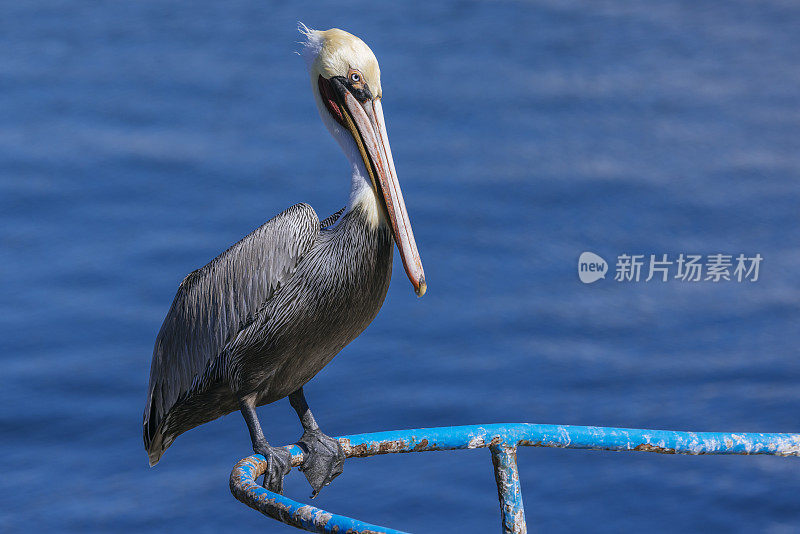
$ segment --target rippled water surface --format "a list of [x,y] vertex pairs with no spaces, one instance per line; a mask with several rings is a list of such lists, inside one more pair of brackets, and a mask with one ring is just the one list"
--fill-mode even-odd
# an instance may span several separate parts
[[[285,207],[306,200],[324,217],[344,205],[349,184],[346,161],[319,121],[296,44],[298,19],[313,27],[342,27],[365,38],[381,61],[386,117],[395,160],[426,271],[430,291],[418,301],[399,264],[385,306],[373,324],[306,387],[308,400],[327,434],[337,435],[385,429],[510,421],[729,431],[800,431],[799,287],[800,122],[800,9],[792,2],[420,2],[401,6],[370,2],[339,3],[193,2],[8,2],[0,19],[0,348],[0,531],[121,532],[293,531],[237,503],[227,490],[230,468],[251,450],[246,426],[236,413],[182,435],[155,469],[148,468],[140,432],[153,340],[181,279]],[[519,452],[528,523],[540,531],[795,531],[800,525],[800,462],[772,457],[690,457],[536,449]],[[347,462],[344,474],[314,502],[325,509],[414,532],[492,532],[498,529],[497,499],[488,451],[384,456]],[[757,283],[579,283],[575,260],[586,249],[613,260],[619,253],[759,253],[765,258]],[[292,443],[301,432],[286,400],[259,410],[271,442]],[[304,500],[311,492],[301,474],[287,478],[287,494]]]

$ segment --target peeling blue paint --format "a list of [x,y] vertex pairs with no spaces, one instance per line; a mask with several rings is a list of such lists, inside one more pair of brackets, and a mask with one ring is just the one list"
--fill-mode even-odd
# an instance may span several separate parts
[[[382,454],[482,448],[490,448],[496,477],[504,533],[522,534],[526,532],[523,503],[516,461],[517,446],[531,446],[620,451],[636,451],[669,454],[738,454],[742,455],[763,454],[779,456],[800,456],[800,434],[695,432],[519,423],[412,429],[351,435],[338,438],[347,457],[366,457]],[[315,507],[303,504],[266,490],[254,481],[265,469],[264,457],[255,454],[239,462],[231,473],[230,486],[235,497],[252,508],[285,523],[311,532],[396,533],[402,532],[330,513]],[[288,445],[294,467],[303,462],[303,451],[296,445]]]
[[499,498],[503,533],[527,534],[522,495],[516,456],[517,449],[515,445],[502,444],[490,446]]
[[325,533],[335,533],[339,532],[405,534],[401,531],[374,525],[354,519],[330,513],[310,505],[302,504],[282,495],[269,491],[257,483],[256,479],[261,475],[266,464],[263,455],[254,455],[238,462],[231,475],[230,482],[231,491],[236,498],[250,507],[284,523],[312,532]]

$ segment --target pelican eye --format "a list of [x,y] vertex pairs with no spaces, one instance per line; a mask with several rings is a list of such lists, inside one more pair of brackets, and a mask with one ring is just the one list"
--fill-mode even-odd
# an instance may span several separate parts
[[362,103],[373,98],[363,74],[358,70],[354,68],[350,68],[347,73],[347,77],[341,77],[342,82],[356,99]]
[[348,81],[353,87],[357,88],[361,88],[365,83],[363,74],[358,70],[354,68],[349,68],[348,72],[346,77]]

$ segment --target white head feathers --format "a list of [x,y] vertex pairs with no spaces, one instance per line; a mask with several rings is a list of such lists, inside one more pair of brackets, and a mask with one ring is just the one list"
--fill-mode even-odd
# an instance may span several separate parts
[[350,68],[355,69],[361,72],[373,96],[379,99],[382,95],[380,77],[380,71],[376,57],[368,46],[359,38],[345,31],[335,28],[324,31],[313,30],[300,23],[299,30],[307,38],[303,45],[302,55],[306,62],[313,86],[317,85],[317,78],[320,74],[326,79],[336,76],[346,77]]

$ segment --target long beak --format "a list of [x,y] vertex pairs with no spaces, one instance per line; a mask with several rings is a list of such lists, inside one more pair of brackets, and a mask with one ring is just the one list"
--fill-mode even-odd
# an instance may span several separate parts
[[397,244],[406,273],[419,297],[423,296],[426,291],[426,283],[420,256],[415,241],[411,225],[397,177],[385,125],[380,99],[368,100],[362,104],[348,90],[340,91],[343,106],[347,112],[343,114],[344,123],[350,130],[358,146],[376,190],[382,199],[391,227],[394,238]]

